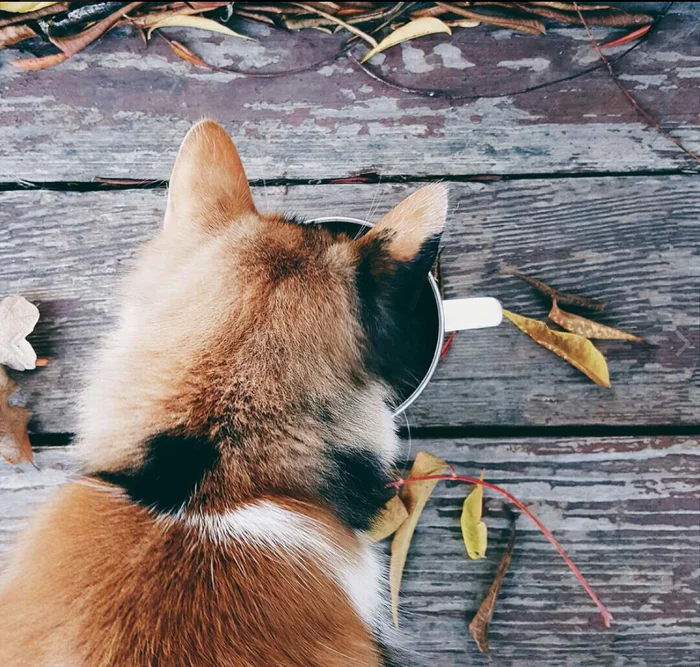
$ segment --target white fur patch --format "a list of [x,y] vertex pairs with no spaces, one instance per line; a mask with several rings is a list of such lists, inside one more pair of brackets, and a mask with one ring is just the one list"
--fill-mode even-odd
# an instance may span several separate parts
[[378,629],[382,616],[382,583],[384,578],[381,564],[372,544],[360,535],[361,547],[357,553],[349,552],[333,542],[322,523],[310,517],[283,507],[273,502],[260,500],[220,514],[189,514],[179,517],[186,525],[199,529],[208,538],[218,544],[223,544],[230,540],[236,540],[257,546],[279,549],[293,556],[311,556],[316,557],[346,594],[362,620],[371,628]]

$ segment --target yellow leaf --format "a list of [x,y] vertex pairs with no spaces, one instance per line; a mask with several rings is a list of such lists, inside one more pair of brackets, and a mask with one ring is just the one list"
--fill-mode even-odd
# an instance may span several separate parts
[[[400,496],[408,512],[408,516],[395,533],[391,548],[390,573],[390,589],[393,620],[397,628],[399,624],[398,609],[399,592],[404,568],[411,541],[420,516],[438,480],[429,480],[407,484],[403,486]],[[418,452],[413,465],[409,474],[409,479],[419,477],[441,474],[448,465],[443,460],[426,452]]]
[[408,511],[398,495],[391,498],[384,507],[367,534],[370,539],[377,542],[385,539],[391,535],[398,529],[408,516]]
[[150,27],[147,35],[149,39],[154,29],[166,27],[188,27],[206,30],[240,38],[251,41],[256,41],[251,38],[236,32],[225,26],[211,19],[199,16],[181,15],[176,15],[172,16],[167,16]]
[[615,340],[627,340],[641,342],[642,338],[618,329],[606,326],[599,323],[575,314],[563,311],[559,308],[556,300],[554,300],[548,318],[568,331],[581,335],[587,338]]
[[[483,486],[477,485],[469,494],[464,502],[460,521],[462,533],[468,555],[471,559],[476,560],[485,558],[487,546],[487,528],[485,524],[481,519],[482,515],[483,497]],[[482,469],[481,479],[483,482],[484,474]]]
[[542,346],[561,357],[586,375],[598,385],[610,387],[609,371],[605,359],[598,349],[585,337],[572,333],[559,332],[549,329],[545,323],[513,313],[504,309],[503,314],[520,329],[526,333]]
[[431,34],[441,33],[452,34],[450,28],[444,22],[437,18],[427,16],[412,20],[412,21],[398,28],[385,37],[381,42],[367,53],[361,62],[364,63],[378,53],[408,40]]
[[15,13],[27,13],[39,10],[52,5],[57,4],[57,2],[0,2],[0,11]]

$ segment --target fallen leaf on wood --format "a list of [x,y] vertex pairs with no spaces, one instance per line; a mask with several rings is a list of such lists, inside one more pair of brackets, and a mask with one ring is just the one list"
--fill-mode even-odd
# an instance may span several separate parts
[[[394,623],[397,628],[399,624],[398,606],[399,594],[403,572],[410,544],[420,516],[438,480],[429,480],[408,484],[402,487],[400,496],[408,512],[408,517],[396,531],[391,547],[390,572],[390,586],[392,613]],[[439,474],[447,467],[447,463],[441,459],[426,452],[418,452],[415,459],[408,478]]]
[[15,370],[30,370],[35,368],[37,357],[30,343],[26,340],[26,336],[32,332],[39,318],[39,311],[37,307],[22,297],[17,295],[5,297],[0,303],[0,364],[6,365]]
[[546,30],[544,25],[541,21],[533,19],[512,18],[499,16],[472,11],[450,3],[436,2],[436,5],[452,13],[474,21],[479,21],[485,24],[513,30],[527,34],[536,35],[546,34]]
[[385,539],[396,532],[408,516],[408,510],[398,495],[393,497],[386,504],[368,532],[368,537],[372,540],[377,542]]
[[[460,521],[461,529],[465,545],[469,558],[476,560],[485,558],[487,546],[487,526],[482,520],[483,498],[483,487],[478,485],[469,493],[464,502]],[[484,478],[483,469],[480,478],[482,482]]]
[[398,28],[392,32],[366,54],[361,61],[363,63],[382,51],[406,41],[427,35],[441,33],[451,34],[451,29],[442,21],[435,17],[430,17],[426,16],[412,20],[412,21]]
[[57,4],[57,2],[0,2],[0,11],[15,13],[25,13],[32,12]]
[[651,28],[651,24],[649,24],[635,30],[620,38],[604,44],[599,45],[601,49],[621,46],[644,36]]
[[467,28],[473,28],[477,27],[481,25],[481,21],[476,20],[462,19],[458,19],[456,20],[451,20],[445,21],[445,24],[452,28],[452,27]]
[[42,57],[28,58],[18,60],[10,61],[10,64],[20,69],[27,71],[35,71],[45,69],[61,63],[68,59],[69,56],[63,53],[57,53]]
[[175,40],[167,39],[168,42],[171,48],[176,55],[187,62],[196,66],[211,68],[213,67],[201,58],[187,47]]
[[470,632],[480,651],[489,657],[489,649],[488,636],[489,626],[492,619],[497,599],[505,576],[510,566],[515,540],[515,529],[513,525],[506,549],[502,557],[494,579],[487,594],[481,604],[476,614],[469,625]]
[[529,284],[539,291],[552,299],[564,304],[572,305],[596,311],[604,311],[606,303],[585,297],[563,293],[556,289],[549,286],[537,279],[521,273],[517,271],[508,271],[508,273]]
[[568,331],[592,339],[625,340],[640,342],[644,339],[637,336],[621,330],[603,325],[599,323],[577,315],[560,310],[555,299],[548,315],[549,319]]
[[295,5],[312,13],[315,13],[332,22],[335,23],[353,33],[370,44],[373,48],[377,46],[377,41],[371,36],[354,26],[342,20],[337,17],[322,10],[317,7],[302,3],[292,3]]
[[520,329],[526,333],[539,344],[567,361],[599,385],[610,387],[609,371],[604,357],[596,347],[586,338],[577,334],[556,331],[552,330],[543,322],[519,315],[504,309],[503,314]]
[[250,41],[255,41],[251,37],[238,33],[223,25],[211,19],[199,16],[181,15],[172,15],[164,18],[149,27],[147,34],[148,39],[154,30],[165,27],[178,27],[195,28],[223,34],[239,38]]
[[11,25],[0,28],[0,49],[7,47],[36,36],[36,32],[28,25],[24,24],[18,25]]
[[0,367],[0,454],[9,464],[16,464],[24,462],[33,463],[33,454],[27,430],[27,424],[31,415],[29,411],[18,406],[8,406],[9,397],[16,392],[19,388],[7,375],[4,369]]

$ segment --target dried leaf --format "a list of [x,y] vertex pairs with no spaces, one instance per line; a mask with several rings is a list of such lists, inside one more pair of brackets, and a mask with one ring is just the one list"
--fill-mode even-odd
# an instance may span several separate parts
[[615,328],[609,327],[583,317],[564,311],[560,310],[555,299],[549,314],[549,318],[554,322],[570,332],[592,339],[623,340],[642,342],[643,339],[637,336]]
[[496,574],[487,594],[481,604],[476,614],[469,625],[470,632],[480,651],[489,657],[488,631],[490,623],[492,619],[497,599],[505,576],[510,566],[515,540],[515,528],[512,527],[508,544],[499,564]]
[[67,2],[56,2],[44,8],[23,14],[16,14],[0,18],[0,27],[22,23],[63,12],[69,9],[71,3]]
[[[460,521],[461,529],[465,545],[469,558],[476,560],[485,558],[487,546],[487,529],[486,524],[482,521],[483,495],[483,487],[478,485],[469,493],[464,502]],[[483,481],[484,477],[484,471],[482,470],[480,479]]]
[[445,21],[445,24],[452,28],[454,27],[463,28],[472,28],[480,26],[481,22],[476,20],[462,19],[452,20]]
[[361,61],[363,63],[375,55],[389,48],[406,41],[427,35],[441,33],[451,34],[451,30],[444,22],[437,18],[433,17],[424,17],[415,19],[393,31],[376,46],[367,53]]
[[11,25],[0,28],[0,49],[13,45],[36,36],[36,32],[29,25],[23,24],[18,25]]
[[132,2],[126,4],[110,15],[93,23],[90,27],[72,36],[63,38],[49,37],[49,40],[63,52],[67,57],[71,57],[88,46],[117,25],[121,18],[131,11],[139,7],[144,2]]
[[250,41],[256,41],[251,38],[236,32],[225,26],[211,19],[199,16],[181,15],[172,15],[164,18],[150,27],[147,33],[149,40],[153,30],[165,27],[184,27],[195,28],[223,34],[239,38]]
[[[390,585],[392,612],[394,624],[399,627],[398,603],[400,587],[404,568],[410,544],[420,516],[433,490],[437,484],[437,480],[430,480],[405,485],[402,488],[400,496],[405,505],[409,515],[396,532],[391,547],[390,574]],[[447,466],[446,462],[441,459],[426,452],[418,452],[408,478],[442,473]]]
[[37,11],[58,3],[56,2],[0,2],[0,11],[15,13],[27,13]]
[[396,495],[389,500],[375,520],[373,525],[368,532],[368,537],[372,540],[377,542],[385,539],[396,532],[408,516],[408,511],[400,497]]
[[37,307],[22,297],[17,295],[7,297],[0,302],[0,363],[19,371],[35,369],[37,357],[30,343],[26,340],[26,336],[32,332],[39,318],[39,311]]
[[606,304],[603,302],[579,296],[563,293],[556,289],[549,286],[537,279],[521,273],[517,271],[509,271],[510,274],[527,283],[539,291],[552,299],[564,304],[572,305],[591,310],[600,311],[604,311]]
[[651,28],[651,23],[631,32],[620,38],[604,44],[599,45],[601,49],[621,46],[638,39],[644,36]]
[[0,454],[8,463],[15,464],[26,462],[33,463],[33,454],[27,430],[27,426],[31,413],[25,409],[18,406],[8,406],[9,397],[17,391],[19,387],[7,375],[4,369],[0,366]]
[[586,375],[598,385],[610,387],[609,371],[604,357],[590,341],[584,337],[577,334],[561,332],[552,330],[543,322],[522,316],[511,312],[504,309],[503,314],[520,329],[526,333],[542,346],[561,357]]
[[307,4],[296,2],[295,5],[312,13],[316,13],[334,23],[335,23],[353,33],[367,42],[373,47],[377,47],[377,41],[372,37],[361,30],[331,14],[327,13],[319,8],[311,6]]
[[174,53],[187,62],[196,66],[204,67],[212,69],[211,65],[202,59],[188,48],[176,40],[167,40]]
[[436,5],[452,13],[474,21],[479,21],[485,24],[513,30],[527,34],[536,35],[546,34],[546,30],[544,25],[541,21],[533,19],[526,19],[497,16],[473,11],[453,4],[441,2],[436,2]]
[[62,63],[70,57],[63,53],[55,53],[47,56],[10,61],[10,64],[20,69],[27,71],[32,71],[41,70]]

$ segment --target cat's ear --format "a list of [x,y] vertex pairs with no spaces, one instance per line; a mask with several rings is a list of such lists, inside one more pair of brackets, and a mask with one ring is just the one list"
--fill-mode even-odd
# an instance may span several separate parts
[[358,242],[361,262],[365,271],[373,275],[377,293],[388,292],[405,307],[409,309],[414,306],[426,277],[436,259],[446,219],[448,204],[448,191],[446,185],[437,183],[425,186],[405,199],[394,208]]
[[188,226],[211,230],[224,225],[242,214],[255,211],[252,195],[244,169],[234,143],[221,125],[212,121],[206,120],[198,123],[188,132],[179,150],[170,180],[165,221],[165,229]]

